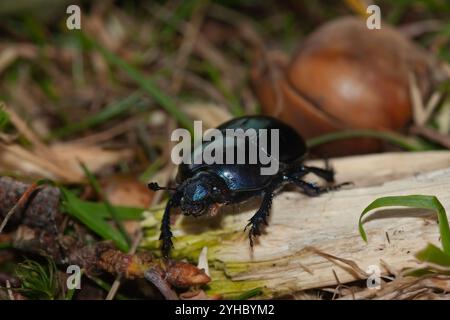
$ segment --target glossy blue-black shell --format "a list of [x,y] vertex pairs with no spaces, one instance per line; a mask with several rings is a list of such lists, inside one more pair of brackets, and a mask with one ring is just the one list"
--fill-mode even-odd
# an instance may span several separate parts
[[[250,191],[264,189],[274,176],[261,174],[261,164],[219,164],[215,163],[210,165],[202,163],[203,164],[181,164],[178,169],[177,182],[180,183],[199,172],[206,171],[215,174],[222,178],[231,191]],[[306,144],[300,135],[292,128],[286,124],[275,118],[266,116],[246,116],[233,119],[221,125],[217,129],[223,132],[227,129],[254,129],[258,131],[260,129],[279,129],[279,161],[281,170],[292,164],[303,160],[306,154],[307,150]],[[215,141],[203,143],[203,147]],[[193,149],[192,156],[197,152]],[[269,142],[268,150],[271,150]]]

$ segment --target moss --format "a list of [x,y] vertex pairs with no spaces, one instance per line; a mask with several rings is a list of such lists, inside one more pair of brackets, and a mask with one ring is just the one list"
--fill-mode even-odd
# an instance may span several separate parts
[[212,280],[208,285],[205,291],[210,295],[216,294],[220,294],[226,299],[241,299],[246,298],[246,293],[258,291],[258,298],[269,297],[270,293],[266,289],[261,281],[234,281],[227,277],[225,273],[221,270],[212,269],[210,272]]
[[[246,280],[236,281],[232,280],[233,276],[243,273],[258,267],[262,263],[244,262],[220,261],[215,254],[221,247],[224,242],[229,243],[235,239],[242,236],[242,230],[226,229],[219,229],[209,230],[196,234],[185,234],[180,230],[182,227],[182,219],[178,219],[176,224],[172,228],[176,236],[173,238],[174,244],[174,249],[171,253],[172,258],[179,260],[185,259],[192,263],[197,264],[201,249],[207,246],[208,250],[208,260],[212,281],[206,286],[205,290],[209,295],[219,294],[228,299],[246,299],[255,296],[259,298],[267,298],[271,296],[271,292],[265,286],[263,281]],[[152,251],[155,255],[160,256],[159,225],[160,218],[162,217],[162,210],[152,211],[147,213],[147,218],[142,224],[145,231],[145,235],[141,243],[141,247]],[[270,261],[263,264],[271,263]]]

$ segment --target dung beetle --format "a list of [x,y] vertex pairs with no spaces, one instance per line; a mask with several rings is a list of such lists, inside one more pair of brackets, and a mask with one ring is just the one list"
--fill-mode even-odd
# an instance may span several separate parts
[[[197,216],[209,213],[216,213],[219,207],[223,205],[239,203],[257,196],[262,196],[261,206],[252,217],[244,230],[250,227],[249,234],[250,244],[253,248],[253,239],[260,234],[260,228],[263,223],[267,225],[267,219],[275,192],[286,183],[293,183],[309,196],[317,196],[325,192],[336,189],[345,184],[321,187],[303,180],[302,177],[309,173],[314,174],[328,182],[334,182],[334,171],[328,165],[326,169],[303,165],[308,150],[304,139],[291,127],[275,118],[266,116],[246,116],[233,119],[221,125],[217,129],[225,135],[228,129],[236,130],[241,129],[245,131],[252,128],[256,134],[254,140],[250,137],[233,144],[222,143],[219,147],[225,153],[233,151],[233,158],[240,152],[243,145],[248,147],[251,141],[257,144],[258,151],[262,151],[277,162],[278,168],[277,172],[273,174],[262,174],[261,168],[265,166],[260,162],[254,163],[247,162],[243,164],[235,163],[214,163],[210,164],[200,163],[183,163],[179,165],[176,180],[176,188],[161,187],[156,183],[149,183],[148,187],[152,190],[171,190],[173,193],[167,203],[162,220],[160,237],[163,255],[167,257],[173,245],[170,227],[170,214],[172,209],[180,207],[183,214]],[[278,157],[274,157],[270,154],[274,141],[265,138],[265,146],[261,140],[261,132],[267,132],[277,128]],[[193,149],[191,155],[196,155],[208,145],[219,143],[217,139],[202,143]]]

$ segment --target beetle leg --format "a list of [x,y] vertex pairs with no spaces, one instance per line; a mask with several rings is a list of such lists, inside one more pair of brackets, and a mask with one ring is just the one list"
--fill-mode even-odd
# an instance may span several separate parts
[[258,210],[252,217],[249,221],[244,230],[245,232],[250,226],[249,235],[250,246],[253,247],[253,239],[257,236],[261,234],[260,227],[262,223],[268,226],[267,219],[270,212],[270,209],[272,205],[272,201],[274,196],[274,192],[284,181],[277,179],[269,185],[264,192],[264,195],[261,204],[260,208]]
[[327,165],[327,167],[326,169],[310,166],[304,166],[304,170],[308,173],[312,173],[328,182],[334,182],[334,177],[335,173],[333,169]]
[[173,247],[173,243],[171,239],[173,235],[171,231],[170,222],[170,217],[171,209],[176,207],[180,205],[181,193],[177,191],[169,200],[166,206],[165,211],[163,215],[162,220],[160,231],[161,231],[159,239],[162,240],[162,250],[163,256],[167,258],[170,252]]
[[289,181],[294,183],[295,184],[304,191],[306,195],[313,197],[327,192],[340,189],[343,186],[351,184],[347,182],[338,185],[321,187],[316,185],[317,184],[307,182],[298,178],[294,176],[289,176],[287,177]]
[[290,176],[299,178],[309,173],[315,174],[317,176],[327,181],[328,182],[334,182],[334,170],[328,166],[325,169],[311,166],[305,166],[301,164],[289,169],[288,173],[286,174]]

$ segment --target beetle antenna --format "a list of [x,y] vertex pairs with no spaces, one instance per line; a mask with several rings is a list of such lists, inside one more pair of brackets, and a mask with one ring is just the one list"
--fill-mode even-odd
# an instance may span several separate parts
[[175,191],[176,189],[177,188],[167,187],[162,187],[157,184],[159,183],[152,182],[148,184],[148,187],[149,189],[154,191],[165,190]]

